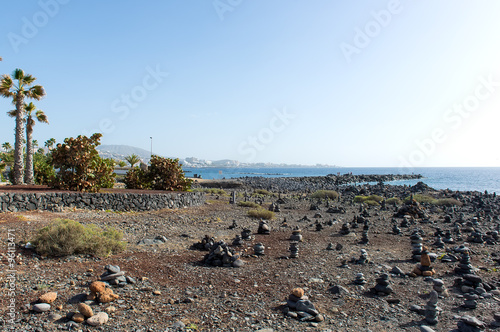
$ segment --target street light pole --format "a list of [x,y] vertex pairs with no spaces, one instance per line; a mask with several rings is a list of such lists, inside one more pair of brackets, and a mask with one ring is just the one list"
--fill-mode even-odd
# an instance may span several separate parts
[[151,143],[151,156],[150,156],[152,159],[153,151],[153,139],[154,138],[150,137]]

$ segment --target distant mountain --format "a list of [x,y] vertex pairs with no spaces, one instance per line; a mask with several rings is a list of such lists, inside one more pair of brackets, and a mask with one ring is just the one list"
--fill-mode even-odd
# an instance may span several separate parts
[[104,158],[109,158],[117,160],[125,160],[125,157],[134,154],[144,161],[149,161],[151,152],[144,149],[126,145],[101,145],[97,147],[100,156]]
[[[284,164],[262,163],[243,163],[236,160],[231,160],[227,159],[214,161],[195,158],[196,157],[190,157],[183,159],[179,157],[179,162],[186,167],[312,167],[305,165],[290,165]],[[142,161],[146,163],[150,161],[150,156],[151,152],[144,149],[126,145],[101,145],[97,147],[100,156],[104,158],[109,158],[120,161],[125,161],[125,157],[134,154],[138,156]],[[337,166],[321,165],[315,165],[314,167],[335,167]]]

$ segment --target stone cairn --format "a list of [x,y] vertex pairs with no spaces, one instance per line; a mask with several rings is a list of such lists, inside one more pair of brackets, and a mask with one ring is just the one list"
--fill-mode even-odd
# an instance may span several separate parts
[[472,274],[474,273],[474,269],[472,265],[470,263],[470,258],[469,251],[467,250],[462,251],[462,252],[460,261],[458,265],[454,270],[456,274]]
[[301,288],[295,288],[289,296],[283,309],[284,314],[288,316],[300,320],[298,321],[320,322],[324,320],[324,318],[315,307],[313,303],[304,294],[304,290]]
[[357,273],[355,276],[355,280],[352,282],[357,285],[362,285],[366,284],[367,281],[366,280],[363,273]]
[[243,240],[241,236],[240,235],[236,235],[232,242],[232,246],[238,246],[238,247],[243,245]]
[[135,284],[136,280],[133,278],[125,275],[125,271],[121,271],[119,266],[115,265],[107,265],[104,267],[105,271],[101,276],[101,281],[106,281],[110,286],[123,287],[129,284]]
[[473,317],[466,315],[461,317],[459,321],[457,323],[458,331],[461,332],[479,332],[483,331],[484,328],[486,328],[486,324],[483,322],[474,317]]
[[371,288],[371,291],[376,294],[381,296],[385,296],[390,294],[394,291],[390,285],[389,274],[385,273],[383,273],[376,279],[376,283],[375,287]]
[[269,226],[267,222],[261,219],[259,223],[258,232],[258,234],[262,234],[269,235],[270,233],[270,231]]
[[442,249],[445,247],[445,243],[443,241],[441,236],[439,235],[437,235],[436,240],[433,245],[435,248]]
[[420,264],[417,264],[414,268],[411,275],[415,276],[419,275],[426,276],[431,276],[435,274],[435,270],[431,267],[431,260],[429,256],[429,252],[427,251],[427,247],[423,247],[423,250],[421,254]]
[[484,236],[481,232],[477,231],[473,231],[469,237],[467,239],[468,242],[476,243],[480,244],[484,243],[484,239],[483,236]]
[[365,223],[362,234],[360,242],[362,244],[369,244],[369,240],[368,235],[369,225],[366,223]]
[[451,231],[450,232],[449,230],[445,232],[443,236],[443,242],[447,244],[454,244],[455,242],[452,236]]
[[200,241],[192,245],[191,248],[193,249],[205,251],[208,251],[210,248],[215,242],[215,238],[207,235],[205,235],[203,239]]
[[346,222],[347,223],[343,223],[341,228],[339,232],[342,235],[347,235],[351,233],[349,226],[350,225]]
[[292,235],[290,237],[290,241],[298,242],[302,242],[303,240],[302,234],[301,233],[301,229],[298,228],[292,231]]
[[479,298],[480,297],[476,294],[470,293],[463,294],[465,299],[464,304],[461,306],[467,309],[476,309],[477,307],[477,301]]
[[392,234],[396,235],[400,235],[401,234],[401,230],[397,225],[397,223],[394,223],[392,229]]
[[263,256],[264,254],[265,246],[261,243],[256,243],[253,248],[254,250],[254,255],[259,256]]
[[403,228],[408,228],[410,225],[410,218],[406,216],[404,216],[400,224],[400,227]]
[[361,252],[360,257],[356,260],[355,261],[356,264],[360,264],[363,265],[369,263],[369,260],[367,252],[365,249],[361,249]]
[[246,228],[241,231],[241,238],[245,241],[249,241],[253,240],[253,238],[251,230],[247,228]]
[[235,267],[239,267],[243,266],[244,262],[239,258],[241,257],[222,240],[217,242],[216,242],[209,248],[209,252],[204,258],[204,263],[213,266]]
[[435,325],[439,322],[438,321],[439,310],[437,306],[438,298],[438,294],[437,292],[433,290],[430,294],[430,296],[428,301],[425,307],[425,321],[430,325]]
[[298,246],[298,242],[291,242],[289,248],[290,254],[290,258],[297,258],[298,256],[299,249]]
[[414,261],[420,261],[423,245],[422,247],[423,239],[420,234],[419,230],[415,229],[410,237],[412,249],[412,257]]
[[433,284],[433,290],[437,292],[440,297],[448,297],[449,295],[448,291],[442,279],[434,279],[432,280]]

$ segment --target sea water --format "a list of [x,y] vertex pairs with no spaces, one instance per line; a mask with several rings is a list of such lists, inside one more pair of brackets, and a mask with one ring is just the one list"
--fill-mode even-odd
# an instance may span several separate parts
[[344,167],[340,168],[314,167],[293,167],[251,168],[242,167],[240,168],[229,168],[203,167],[197,168],[185,167],[186,176],[193,177],[195,173],[205,179],[225,179],[257,176],[268,177],[292,177],[315,176],[325,176],[329,174],[341,174],[352,173],[356,175],[363,174],[420,174],[425,178],[418,180],[407,180],[390,182],[390,184],[401,185],[413,185],[420,181],[435,189],[445,189],[465,191],[495,192],[500,195],[500,168],[496,167],[488,168],[484,167],[470,168],[464,168],[460,167],[452,168],[437,167],[421,168],[415,168],[410,171],[403,171],[399,168],[387,168],[383,167],[369,168],[354,168]]

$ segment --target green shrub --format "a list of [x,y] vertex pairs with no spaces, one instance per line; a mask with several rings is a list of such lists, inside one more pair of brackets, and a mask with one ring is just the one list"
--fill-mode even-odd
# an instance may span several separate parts
[[112,228],[103,231],[95,225],[89,225],[85,226],[75,221],[67,219],[58,219],[39,230],[37,235],[33,242],[35,249],[40,255],[55,256],[64,256],[76,254],[88,254],[96,256],[107,256],[113,253],[121,252],[125,249],[126,243],[121,241],[123,237],[122,233]]
[[97,192],[102,188],[108,188],[113,186],[115,178],[114,169],[114,161],[110,159],[104,159],[100,157],[96,148],[100,144],[99,140],[103,135],[99,133],[95,133],[89,138],[85,136],[81,135],[76,138],[66,138],[63,144],[58,144],[56,148],[52,151],[52,164],[54,168],[60,169],[51,183],[52,187],[59,189],[93,192]]
[[147,171],[148,172],[148,176],[151,182],[151,188],[155,190],[185,191],[191,188],[192,180],[186,178],[181,164],[179,164],[179,159],[165,158],[153,155],[150,162],[150,166]]
[[178,159],[165,158],[153,155],[150,162],[150,165],[147,170],[142,170],[139,168],[134,168],[128,172],[125,181],[127,188],[132,189],[151,189],[155,190],[182,191],[186,191],[191,188],[192,180],[186,178]]
[[260,208],[262,207],[258,204],[254,202],[246,201],[240,201],[239,203],[238,201],[238,206],[254,208]]
[[248,216],[255,218],[267,220],[271,220],[274,219],[274,212],[259,208],[260,209],[249,210],[248,212]]
[[364,200],[363,203],[364,204],[371,206],[376,206],[380,205],[377,201],[373,200]]
[[383,201],[384,198],[380,196],[376,195],[365,196],[363,195],[358,195],[357,197],[356,195],[353,201],[356,203],[365,203],[368,201],[376,202],[378,204]]
[[442,199],[437,199],[432,202],[432,204],[439,206],[462,206],[463,204],[463,203],[453,198],[444,198]]
[[318,190],[311,195],[312,198],[318,198],[322,199],[327,198],[334,200],[337,200],[339,196],[338,192],[331,190]]
[[151,184],[148,178],[147,172],[139,167],[137,167],[130,169],[126,174],[124,180],[125,185],[127,189],[147,189],[151,188]]
[[256,192],[255,193],[260,195],[269,196],[274,196],[274,194],[273,193],[263,189],[258,189],[254,191]]
[[34,179],[35,183],[39,185],[50,185],[55,178],[56,174],[54,167],[52,165],[52,161],[51,154],[45,154],[38,152],[33,155],[33,159]]
[[400,199],[396,197],[393,197],[386,200],[386,202],[387,205],[394,205],[392,206],[401,205],[402,203],[402,201]]
[[[416,194],[412,196],[414,200],[419,203],[431,203],[435,200],[432,196],[419,194]],[[405,202],[409,202],[411,196],[409,196],[405,198]]]

